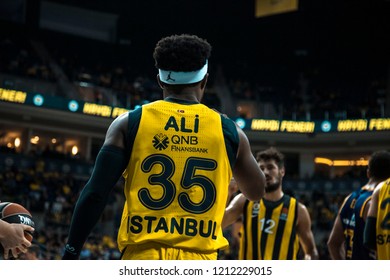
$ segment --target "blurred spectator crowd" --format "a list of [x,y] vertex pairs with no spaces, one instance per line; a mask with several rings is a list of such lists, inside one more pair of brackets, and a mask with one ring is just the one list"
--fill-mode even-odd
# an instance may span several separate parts
[[[0,39],[0,74],[14,75],[53,83],[57,83],[65,79],[79,95],[79,100],[132,109],[137,106],[162,98],[162,93],[156,81],[156,72],[151,56],[149,61],[140,61],[136,54],[119,45],[113,45],[69,36],[50,34],[50,40],[44,37],[32,40],[11,35]],[[376,75],[355,81],[350,81],[341,77],[339,81],[330,80],[320,67],[293,68],[292,75],[278,76],[276,70],[269,65],[264,65],[254,72],[246,66],[234,61],[214,61],[210,74],[208,92],[203,103],[219,109],[221,100],[214,90],[214,83],[222,81],[229,90],[233,102],[245,100],[259,104],[271,104],[274,113],[252,117],[274,117],[299,120],[361,118],[384,117],[386,101],[386,75]],[[217,78],[217,67],[222,67],[223,80]],[[12,87],[12,82],[8,80],[3,81],[3,87]],[[268,70],[276,75],[273,79],[265,77]],[[59,89],[57,94],[66,96],[66,90]],[[230,67],[224,67],[224,63],[229,63]],[[237,117],[241,113],[236,111]]]

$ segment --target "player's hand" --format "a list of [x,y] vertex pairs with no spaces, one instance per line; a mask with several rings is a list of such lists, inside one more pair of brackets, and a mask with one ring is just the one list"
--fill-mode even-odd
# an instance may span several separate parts
[[8,259],[11,250],[12,257],[17,258],[18,254],[27,252],[27,248],[31,246],[31,242],[25,237],[25,231],[34,232],[34,228],[30,226],[23,224],[17,224],[11,223],[13,224],[8,224],[7,229],[7,235],[6,233],[7,238],[4,238],[1,243],[3,247],[4,251],[4,259]]

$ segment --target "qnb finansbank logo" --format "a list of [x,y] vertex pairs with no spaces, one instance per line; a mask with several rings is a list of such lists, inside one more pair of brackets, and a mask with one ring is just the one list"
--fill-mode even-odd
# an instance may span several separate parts
[[153,142],[152,140],[153,146],[154,148],[161,151],[161,150],[165,150],[167,148],[169,144],[169,140],[167,135],[160,133],[158,134],[156,134],[153,138]]

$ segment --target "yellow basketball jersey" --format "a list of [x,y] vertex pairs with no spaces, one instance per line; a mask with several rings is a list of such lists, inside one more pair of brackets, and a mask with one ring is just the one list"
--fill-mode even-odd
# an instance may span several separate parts
[[296,233],[297,205],[296,199],[285,195],[278,201],[274,202],[261,199],[260,202],[247,201],[245,205],[244,216],[239,256],[240,260],[291,260],[297,258],[299,247],[299,241]]
[[378,206],[377,219],[376,234],[377,254],[377,258],[383,260],[390,260],[390,179],[388,179],[383,185],[380,190],[379,195]]
[[142,244],[151,241],[178,248],[186,248],[203,252],[211,252],[228,246],[228,241],[223,237],[221,225],[228,192],[228,186],[232,173],[226,148],[220,114],[201,104],[182,104],[160,100],[143,106],[139,126],[135,138],[129,163],[125,173],[125,192],[126,200],[118,236],[118,245],[121,252],[128,245]]

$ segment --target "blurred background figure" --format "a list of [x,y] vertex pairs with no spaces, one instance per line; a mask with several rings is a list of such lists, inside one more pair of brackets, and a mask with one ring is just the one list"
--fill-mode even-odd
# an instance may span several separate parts
[[26,253],[23,253],[19,255],[19,259],[22,260],[41,260],[42,258],[41,250],[40,246],[36,244],[32,244],[28,249]]
[[332,259],[358,259],[362,260],[367,259],[376,259],[375,252],[366,248],[363,244],[363,239],[364,229],[368,211],[371,201],[372,194],[376,187],[390,175],[390,153],[386,151],[379,151],[372,154],[368,164],[367,172],[368,182],[362,188],[355,191],[346,197],[342,206],[334,222],[333,228],[329,236],[328,245],[329,252]]
[[248,201],[244,195],[240,194],[235,197],[226,209],[224,219],[222,225],[225,228],[242,218],[242,232],[239,251],[239,259],[244,260],[293,260],[298,259],[301,248],[304,254],[302,258],[307,259],[318,259],[318,253],[311,227],[311,219],[307,208],[293,197],[284,193],[282,187],[285,170],[284,155],[271,146],[271,148],[258,152],[256,156],[257,161],[266,178],[266,192],[263,198],[259,201]]
[[[225,237],[229,242],[229,247],[223,250],[219,251],[218,259],[238,259],[238,250],[239,248],[240,236],[241,220],[239,220],[234,223],[230,225],[223,229],[223,233]],[[240,193],[236,180],[235,180],[233,176],[228,186],[228,197],[227,201],[226,206],[227,207],[235,196]]]

